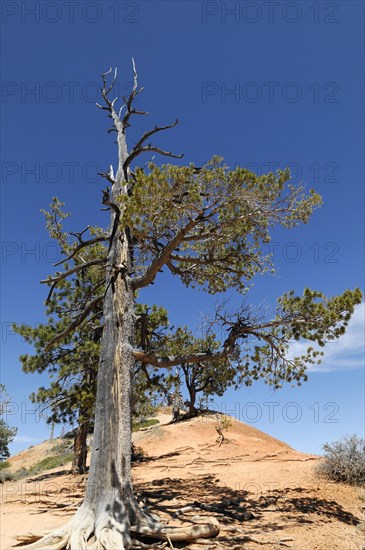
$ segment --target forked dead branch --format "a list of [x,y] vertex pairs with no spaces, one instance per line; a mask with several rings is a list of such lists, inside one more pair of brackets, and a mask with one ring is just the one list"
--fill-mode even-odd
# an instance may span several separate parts
[[[291,185],[289,170],[258,176],[241,167],[232,171],[216,156],[204,167],[167,165],[160,167],[150,163],[147,168],[131,168],[132,164],[141,154],[155,152],[167,157],[182,158],[147,141],[150,137],[176,126],[177,122],[147,131],[130,151],[127,146],[126,133],[133,116],[148,113],[134,107],[134,100],[144,89],[138,87],[137,73],[133,62],[134,82],[132,91],[120,109],[116,110],[117,98],[111,98],[117,75],[116,70],[109,86],[107,80],[111,70],[101,75],[103,104],[99,106],[112,121],[111,133],[116,134],[118,150],[118,167],[102,173],[109,185],[103,192],[102,203],[110,213],[110,232],[83,240],[84,231],[75,234],[74,246],[65,246],[65,271],[42,281],[51,287],[48,301],[61,283],[76,273],[101,267],[105,269],[105,282],[97,284],[86,300],[78,305],[70,324],[44,344],[44,353],[49,353],[58,342],[65,341],[69,346],[72,332],[92,321],[97,311],[103,308],[103,331],[98,372],[95,423],[90,471],[84,500],[69,524],[23,548],[43,550],[83,550],[91,544],[94,549],[119,550],[142,546],[132,541],[140,536],[169,541],[185,541],[217,536],[220,526],[214,521],[181,527],[166,526],[140,505],[133,491],[131,479],[131,417],[132,375],[135,362],[166,368],[183,364],[205,365],[226,360],[235,364],[243,382],[248,384],[262,376],[275,387],[286,381],[299,383],[305,379],[306,364],[320,360],[319,352],[310,346],[303,356],[290,359],[287,352],[290,340],[303,338],[321,345],[343,334],[356,304],[361,300],[361,292],[346,290],[343,295],[327,298],[320,292],[305,289],[301,297],[290,292],[279,298],[275,317],[267,320],[252,317],[244,308],[235,315],[221,314],[220,321],[226,336],[219,349],[192,350],[188,347],[177,350],[172,341],[161,350],[136,348],[136,292],[153,283],[163,267],[187,286],[199,287],[211,293],[222,292],[230,288],[243,292],[248,291],[248,282],[258,273],[265,273],[273,268],[271,258],[263,253],[262,245],[270,241],[270,230],[275,224],[290,228],[307,221],[322,199],[314,192],[305,193],[304,187]],[[102,242],[108,243],[107,255],[85,260],[82,253]],[[71,259],[76,262],[74,267],[67,267]]]

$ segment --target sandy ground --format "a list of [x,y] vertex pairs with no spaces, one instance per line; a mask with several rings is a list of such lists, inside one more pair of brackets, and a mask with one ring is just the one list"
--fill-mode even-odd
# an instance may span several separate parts
[[[190,521],[193,516],[213,517],[220,522],[221,530],[218,538],[179,546],[175,543],[176,548],[212,550],[221,548],[254,550],[291,548],[297,550],[365,550],[364,510],[365,504],[360,489],[318,479],[312,470],[319,457],[297,452],[284,443],[233,419],[224,442],[219,446],[215,429],[216,419],[203,417],[169,426],[170,415],[161,415],[160,424],[134,434],[135,445],[143,449],[146,458],[132,467],[136,492],[144,503],[171,525],[180,525]],[[81,501],[86,481],[85,476],[70,476],[68,465],[16,482],[6,482],[2,486],[1,550],[8,550],[17,543],[16,537],[32,533],[43,534],[67,521]],[[11,459],[13,470],[28,466],[45,457],[56,441],[51,441],[25,451]],[[176,511],[186,506],[193,508],[175,518]]]

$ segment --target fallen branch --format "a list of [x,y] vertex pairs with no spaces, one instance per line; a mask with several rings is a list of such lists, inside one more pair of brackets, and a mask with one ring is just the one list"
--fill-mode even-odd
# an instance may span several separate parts
[[141,536],[164,540],[177,541],[190,541],[199,538],[209,538],[217,536],[220,530],[219,522],[215,518],[211,518],[211,523],[197,524],[192,526],[172,527],[162,526],[164,527],[155,527],[147,525],[141,526],[131,526],[131,533],[134,535],[141,535]]

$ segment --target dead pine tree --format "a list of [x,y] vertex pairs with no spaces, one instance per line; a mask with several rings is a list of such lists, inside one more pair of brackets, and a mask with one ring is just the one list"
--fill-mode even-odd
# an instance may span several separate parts
[[[177,527],[167,527],[139,505],[131,484],[131,419],[132,375],[135,362],[163,368],[195,363],[202,365],[233,355],[237,361],[241,352],[240,373],[248,379],[262,376],[275,385],[283,381],[299,381],[304,379],[306,363],[315,361],[318,353],[309,347],[306,355],[289,360],[285,353],[289,340],[303,337],[321,344],[343,333],[356,303],[361,300],[361,291],[347,291],[341,296],[328,299],[320,293],[306,289],[301,297],[285,293],[279,300],[276,315],[270,321],[253,317],[243,309],[236,315],[226,314],[222,323],[227,336],[219,350],[204,350],[167,356],[135,347],[136,320],[135,299],[137,290],[152,284],[163,267],[188,286],[198,286],[213,294],[231,288],[246,291],[249,279],[272,268],[271,260],[262,252],[262,244],[269,241],[269,229],[276,224],[289,228],[308,220],[321,199],[315,192],[305,194],[302,187],[289,185],[290,174],[287,170],[259,177],[241,167],[231,171],[216,157],[204,167],[165,165],[131,169],[131,165],[141,154],[154,152],[164,156],[181,158],[148,142],[153,135],[175,126],[177,122],[147,131],[131,150],[127,148],[126,133],[133,116],[148,114],[135,108],[135,98],[142,90],[138,85],[135,63],[133,90],[120,109],[116,109],[116,98],[112,98],[116,74],[108,86],[109,72],[102,75],[102,109],[113,122],[109,131],[117,135],[118,167],[102,174],[109,183],[103,192],[102,203],[110,212],[110,233],[85,240],[81,237],[65,258],[65,271],[47,279],[52,292],[61,281],[79,271],[103,264],[106,274],[105,287],[96,289],[86,302],[77,309],[72,323],[46,345],[48,350],[77,327],[88,322],[97,304],[103,304],[103,330],[97,384],[94,434],[88,483],[84,500],[69,523],[24,548],[43,550],[81,550],[89,547],[107,550],[120,550],[133,548],[133,539],[141,535],[169,541],[190,540],[218,535],[219,527],[215,522]],[[108,243],[107,255],[86,261],[82,259],[83,250],[103,241]],[[66,261],[79,256],[78,265],[68,270]],[[250,342],[257,344],[248,351]]]

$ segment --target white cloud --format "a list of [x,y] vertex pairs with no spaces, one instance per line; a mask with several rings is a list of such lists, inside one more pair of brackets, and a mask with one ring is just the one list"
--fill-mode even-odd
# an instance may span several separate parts
[[[355,306],[354,313],[350,321],[345,334],[337,341],[328,343],[323,349],[313,345],[313,347],[324,352],[321,365],[308,365],[308,371],[326,372],[364,368],[364,358],[365,348],[364,344],[365,322],[365,302],[362,303]],[[311,343],[303,342],[294,342],[290,347],[288,355],[291,358],[303,354]]]

